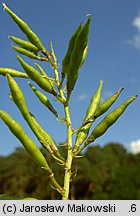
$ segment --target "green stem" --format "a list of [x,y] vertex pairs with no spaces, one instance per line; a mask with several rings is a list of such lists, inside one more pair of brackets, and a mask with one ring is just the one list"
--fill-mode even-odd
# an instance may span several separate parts
[[64,185],[64,193],[62,197],[63,200],[68,200],[69,198],[70,180],[71,182],[71,169],[73,157],[72,150],[72,131],[71,122],[69,109],[69,105],[67,104],[65,104],[65,112],[67,123],[67,158],[65,168]]

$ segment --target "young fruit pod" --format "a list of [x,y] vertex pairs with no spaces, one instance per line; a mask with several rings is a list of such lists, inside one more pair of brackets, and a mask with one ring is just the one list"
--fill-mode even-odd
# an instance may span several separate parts
[[40,57],[35,54],[32,52],[30,52],[30,51],[18,46],[12,46],[13,49],[19,53],[28,57],[32,59],[40,60]]
[[76,30],[73,34],[69,41],[68,48],[65,56],[63,60],[62,61],[62,79],[64,79],[64,78],[69,71],[70,61],[73,49],[74,49],[75,40],[80,31],[81,31],[82,27],[82,23],[80,23],[80,24]]
[[43,51],[45,51],[45,49],[41,42],[39,38],[31,29],[26,22],[25,22],[21,19],[11,10],[7,7],[5,3],[2,4],[4,8],[9,14],[14,21],[25,35],[26,35],[30,42],[40,50]]
[[9,68],[0,68],[0,74],[4,76],[6,76],[7,73],[11,75],[13,77],[29,78],[27,74],[23,72],[20,72],[16,70]]
[[[76,136],[76,141],[75,145],[74,152],[76,152],[81,144],[84,142],[87,137],[89,133],[89,131],[91,127],[94,120],[94,114],[100,102],[102,89],[103,85],[103,81],[101,79],[100,84],[96,92],[93,96],[90,102],[90,104],[87,110],[86,115],[86,116],[83,122],[83,126],[81,128],[78,132]],[[89,122],[90,123],[85,123],[87,122],[89,121]],[[91,120],[92,120],[91,123],[90,120]]]
[[69,95],[73,89],[78,77],[80,67],[82,62],[83,62],[83,57],[85,60],[85,53],[88,53],[84,51],[87,50],[88,42],[88,37],[90,25],[91,18],[88,18],[87,22],[86,23],[81,30],[77,36],[75,40],[74,47],[71,57],[70,62],[70,67],[67,78],[67,90]]
[[29,115],[29,113],[26,103],[23,93],[16,81],[8,74],[7,75],[6,74],[8,83],[11,93],[11,95],[12,99],[20,110],[23,115],[24,113],[24,118],[27,118]]
[[52,156],[54,151],[57,156],[60,154],[59,153],[55,143],[51,137],[40,125],[29,111],[27,106],[26,103],[24,96],[20,88],[16,82],[11,76],[7,74],[7,78],[8,82],[11,92],[10,98],[12,99],[17,106],[21,113],[24,118],[33,132],[36,136],[39,141],[48,151]]
[[48,164],[45,158],[36,145],[25,132],[19,123],[14,120],[10,115],[2,110],[0,110],[0,117],[5,123],[13,134],[17,137],[24,147],[29,154],[32,158],[39,166],[44,168],[48,171],[50,171],[49,165]]
[[111,106],[116,100],[119,96],[121,92],[122,92],[124,88],[122,88],[118,90],[115,94],[111,96],[98,106],[98,107],[95,112],[94,117],[95,119],[105,113]]
[[45,91],[54,95],[56,95],[56,92],[53,87],[51,82],[46,78],[45,78],[35,69],[24,61],[21,57],[17,56],[17,58],[19,61],[21,65],[29,77],[41,87],[39,88],[41,88]]
[[46,95],[45,95],[41,92],[34,87],[36,86],[33,86],[29,81],[28,83],[29,85],[34,92],[36,96],[37,96],[41,103],[45,105],[58,119],[58,115],[57,112],[54,108]]
[[89,137],[85,143],[85,147],[86,146],[92,142],[96,139],[104,134],[107,130],[108,129],[112,126],[123,113],[129,104],[133,102],[136,98],[138,96],[134,96],[132,97],[127,100],[121,105],[113,111],[106,116],[94,129]]
[[40,65],[36,63],[33,64],[38,68],[40,72],[44,77],[48,77],[46,73]]
[[33,52],[37,52],[40,50],[30,42],[19,38],[13,36],[9,36],[10,40],[11,39],[17,44],[24,48]]

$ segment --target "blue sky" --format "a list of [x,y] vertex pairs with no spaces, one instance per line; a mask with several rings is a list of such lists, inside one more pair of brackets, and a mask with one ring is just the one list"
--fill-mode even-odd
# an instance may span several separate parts
[[[116,107],[129,97],[136,94],[140,95],[140,0],[133,1],[123,0],[114,1],[110,0],[89,0],[83,1],[79,0],[75,1],[74,0],[68,1],[64,0],[55,1],[41,0],[43,1],[23,0],[8,0],[4,2],[23,19],[27,22],[30,26],[39,36],[43,44],[47,47],[49,46],[49,41],[52,40],[57,57],[60,64],[61,71],[61,63],[66,51],[68,43],[70,37],[81,21],[85,22],[87,13],[92,15],[92,20],[89,38],[89,49],[86,61],[84,65],[81,69],[79,77],[71,99],[71,110],[73,126],[75,128],[79,126],[84,117],[88,105],[93,94],[97,88],[101,79],[103,79],[104,83],[102,97],[102,101],[122,87],[125,88],[118,100],[112,107],[110,111]],[[140,146],[140,100],[138,96],[136,101],[129,107],[121,118],[104,135],[94,143],[103,145],[109,142],[120,142],[129,148],[132,142],[136,146]],[[59,122],[39,103],[27,84],[27,80],[20,79],[16,79],[23,90],[28,105],[31,112],[36,116],[39,121],[52,136],[56,142],[63,142],[66,138],[66,129],[64,125]],[[11,47],[11,42],[7,35],[12,35],[23,38],[24,36],[6,12],[5,13],[0,5],[0,26],[1,30],[0,39],[0,45],[1,49],[0,56],[0,67],[9,67],[21,70],[20,66]],[[8,96],[9,90],[5,77],[0,77],[0,108],[10,113],[15,119],[21,123],[27,133],[36,141],[36,139],[30,130],[17,109]],[[12,135],[7,127],[0,121],[0,155],[6,155],[13,151],[16,147],[21,145],[17,139]],[[56,107],[62,115],[61,107],[53,98],[52,103]],[[52,76],[53,72],[47,65],[43,65],[49,75]],[[26,58],[23,59],[34,64]],[[93,124],[96,125],[101,119]],[[51,100],[52,98],[49,94]]]

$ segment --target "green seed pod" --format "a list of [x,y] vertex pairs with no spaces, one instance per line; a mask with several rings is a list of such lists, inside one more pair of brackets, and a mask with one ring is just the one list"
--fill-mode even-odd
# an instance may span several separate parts
[[36,95],[43,105],[44,104],[57,118],[58,116],[57,111],[55,110],[48,98],[48,97],[35,88],[29,81],[28,83],[29,85]]
[[9,75],[7,75],[7,78],[11,93],[12,100],[14,101],[21,113],[24,118],[28,124],[31,129],[34,133],[38,139],[43,145],[47,146],[48,151],[51,153],[52,153],[52,151],[49,146],[53,145],[51,144],[55,145],[54,142],[51,137],[39,124],[35,119],[31,113],[30,113],[26,104],[26,102],[23,94],[20,88],[14,79]]
[[29,78],[27,74],[23,72],[20,72],[16,70],[9,68],[0,68],[0,74],[4,76],[6,76],[7,73],[14,77],[28,78]]
[[90,25],[91,18],[89,18],[86,23],[83,27],[81,31],[79,33],[75,40],[74,48],[72,53],[70,63],[70,67],[67,78],[67,89],[69,93],[70,94],[73,89],[78,77],[79,70],[82,62],[83,62],[83,57],[85,60],[85,55],[88,44],[88,37]]
[[42,76],[38,71],[24,61],[21,57],[17,56],[17,58],[19,61],[21,65],[29,77],[35,82],[44,90],[47,92],[52,93],[50,94],[56,95],[56,93],[52,85],[48,79],[43,77]]
[[40,60],[40,57],[35,54],[34,53],[27,50],[21,47],[16,46],[12,46],[12,48],[16,51],[21,54],[29,57],[30,58]]
[[74,49],[75,40],[80,31],[81,31],[82,27],[82,23],[80,23],[80,24],[76,30],[73,34],[72,37],[71,37],[69,42],[67,51],[65,56],[63,60],[62,61],[62,78],[64,78],[66,74],[68,74],[70,63],[70,61],[73,49]]
[[82,60],[80,64],[80,66],[81,68],[84,63],[87,55],[88,49],[88,45],[87,45],[84,50]]
[[116,100],[120,94],[123,90],[125,88],[121,88],[121,89],[117,91],[117,92],[102,103],[99,105],[94,115],[94,118],[96,118],[100,116],[106,112]]
[[3,5],[4,9],[8,12],[11,17],[15,22],[21,30],[27,37],[32,44],[36,46],[39,50],[44,51],[45,49],[41,42],[39,38],[30,28],[26,22],[25,22],[21,19],[13,12],[7,7],[5,3],[1,4]]
[[100,102],[101,94],[103,83],[102,79],[100,82],[100,84],[96,92],[93,96],[91,100],[90,104],[87,110],[85,120],[84,118],[83,124],[84,126],[81,127],[80,132],[79,130],[76,136],[76,142],[74,152],[77,151],[77,150],[82,143],[84,142],[88,135],[88,134],[93,122],[90,122],[85,125],[84,124],[85,123],[89,121],[90,120],[94,121],[93,116],[94,118],[94,114]]
[[47,170],[50,171],[49,165],[48,164],[45,158],[36,145],[25,132],[19,123],[14,120],[9,114],[1,110],[0,111],[0,117],[5,123],[11,131],[20,141],[23,145],[26,150],[30,155],[35,162],[41,167],[43,167]]
[[39,64],[35,63],[34,64],[39,70],[44,77],[48,77],[44,70],[43,69]]
[[12,98],[15,103],[20,110],[23,115],[24,112],[24,118],[27,118],[29,114],[25,99],[23,93],[15,80],[8,74],[6,75],[7,77],[8,85],[9,85],[11,93]]
[[94,129],[91,134],[87,140],[85,144],[85,146],[92,142],[96,139],[101,136],[106,132],[108,128],[112,126],[123,113],[129,104],[133,102],[136,98],[138,96],[134,96],[132,97],[127,100],[121,105],[113,111],[106,116]]
[[13,36],[9,36],[10,40],[11,39],[17,44],[24,48],[29,50],[33,52],[37,52],[40,50],[30,42],[19,38]]

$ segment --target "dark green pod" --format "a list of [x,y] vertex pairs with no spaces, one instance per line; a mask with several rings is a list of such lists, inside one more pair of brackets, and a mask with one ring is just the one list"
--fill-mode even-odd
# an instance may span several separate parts
[[58,117],[57,111],[55,110],[48,98],[48,97],[41,92],[34,87],[36,86],[33,86],[29,81],[28,83],[29,85],[34,92],[35,94],[41,102],[43,104],[57,117]]
[[48,164],[45,158],[36,145],[25,132],[19,123],[14,120],[9,114],[1,110],[0,111],[0,117],[5,123],[13,134],[17,137],[24,147],[29,154],[32,158],[40,167],[44,167],[46,170],[50,171],[49,165]]
[[1,4],[3,5],[4,9],[8,12],[11,17],[15,22],[21,30],[27,37],[32,44],[36,46],[39,50],[44,51],[45,49],[41,42],[39,38],[30,28],[26,22],[25,22],[21,19],[12,11],[7,7],[5,3]]
[[28,56],[28,57],[33,59],[40,60],[40,57],[33,53],[34,52],[30,52],[30,51],[25,49],[21,47],[16,46],[12,46],[13,49],[19,53],[23,55]]
[[30,42],[19,38],[13,36],[9,36],[10,40],[11,39],[17,44],[24,48],[29,50],[33,52],[37,52],[40,50]]
[[89,137],[86,142],[85,145],[87,145],[92,142],[96,139],[104,134],[107,130],[108,129],[112,126],[123,113],[129,104],[133,102],[136,98],[138,96],[134,96],[132,97],[127,100],[121,105],[113,111],[106,116],[94,129]]
[[46,78],[45,78],[35,69],[24,61],[21,57],[17,56],[17,58],[19,61],[21,65],[29,77],[35,82],[44,90],[47,92],[52,93],[50,94],[56,95],[56,93],[53,87],[51,82]]
[[70,95],[70,93],[73,89],[78,77],[80,67],[83,60],[83,56],[85,59],[85,50],[87,49],[88,43],[88,37],[90,25],[91,18],[89,18],[86,23],[83,27],[82,29],[77,36],[75,40],[74,48],[72,53],[70,63],[70,67],[67,78],[67,89],[69,93]]
[[63,60],[62,61],[62,78],[64,78],[67,73],[68,75],[69,69],[71,56],[74,48],[75,40],[80,31],[81,31],[82,27],[82,23],[80,23],[80,24],[76,30],[73,34],[69,41],[68,48],[65,56]]
[[27,74],[23,72],[20,72],[16,70],[9,68],[0,68],[0,74],[4,76],[6,76],[7,73],[11,75],[13,77],[29,78]]
[[116,100],[120,94],[123,90],[125,88],[121,88],[121,89],[117,91],[117,92],[102,103],[99,105],[94,115],[94,118],[96,118],[100,116],[106,112]]

